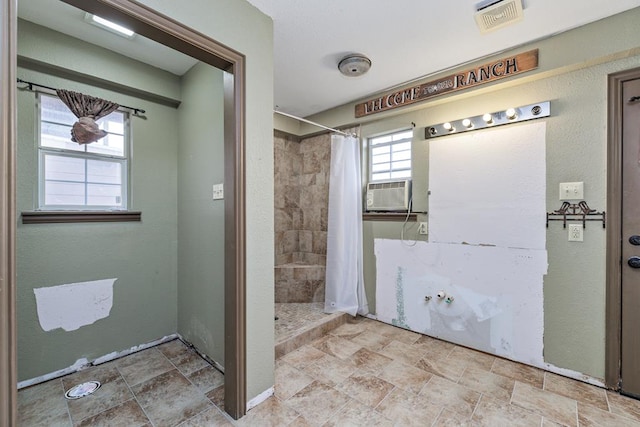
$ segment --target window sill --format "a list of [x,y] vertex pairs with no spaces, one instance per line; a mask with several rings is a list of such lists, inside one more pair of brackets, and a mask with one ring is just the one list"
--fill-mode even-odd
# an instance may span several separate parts
[[[363,213],[363,221],[399,221],[404,222],[407,217],[407,213],[397,212],[391,212],[387,213]],[[409,213],[408,222],[417,222],[417,213]]]
[[26,211],[21,213],[23,224],[63,223],[105,222],[137,222],[141,221],[141,212],[137,211]]

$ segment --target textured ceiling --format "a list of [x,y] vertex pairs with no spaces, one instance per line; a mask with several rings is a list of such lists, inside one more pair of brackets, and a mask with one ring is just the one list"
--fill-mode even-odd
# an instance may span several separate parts
[[[524,0],[524,19],[512,25],[481,36],[474,19],[475,5],[480,0],[305,0],[247,0],[274,20],[275,78],[275,102],[281,110],[304,117],[366,96],[375,92],[456,66],[475,59],[580,26],[629,9],[640,6],[640,0]],[[362,77],[344,77],[337,71],[337,63],[345,54],[354,52],[366,54],[373,62],[371,70]]]
[[[523,0],[524,20],[482,36],[474,22],[475,0],[247,0],[274,20],[275,103],[280,110],[304,117],[437,72],[501,51],[573,28],[640,6],[640,0]],[[138,36],[131,41],[106,32],[85,22],[83,12],[56,0],[19,0],[19,14],[22,18],[121,53],[181,76],[195,63],[193,59]],[[345,77],[337,71],[338,60],[348,53],[363,53],[373,61],[372,69],[362,77]]]

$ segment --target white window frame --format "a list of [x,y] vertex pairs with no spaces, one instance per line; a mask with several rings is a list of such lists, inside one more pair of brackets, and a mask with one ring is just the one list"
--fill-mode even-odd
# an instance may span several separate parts
[[[412,153],[413,129],[409,128],[374,136],[368,138],[368,176],[369,182],[383,182],[403,180],[412,178],[412,168],[413,164],[412,157]],[[400,160],[401,161],[409,161],[409,167],[393,168],[394,158],[394,146],[409,143],[409,149],[401,152],[409,151],[409,158]],[[389,152],[390,157],[388,162],[374,163],[374,150],[381,147],[390,147]],[[381,171],[374,171],[374,165],[381,165],[388,163],[389,167]],[[389,178],[378,179],[374,178],[374,174],[381,173],[389,173]],[[395,172],[405,172],[408,171],[408,176],[400,177],[395,177],[391,176]],[[389,138],[388,142],[376,143],[376,140],[380,141]]]
[[[38,92],[36,98],[36,125],[38,156],[38,210],[45,211],[127,211],[130,205],[129,194],[129,160],[131,156],[130,115],[128,111],[120,109],[116,111],[123,115],[123,139],[124,143],[122,156],[98,153],[88,152],[85,144],[84,151],[71,150],[60,148],[47,147],[42,145],[42,97],[49,97],[59,99],[57,96]],[[85,159],[85,175],[87,172],[86,161],[97,160],[103,162],[111,162],[120,164],[121,172],[121,205],[97,205],[81,204],[77,205],[65,204],[61,205],[51,204],[47,205],[45,198],[45,159],[46,155],[51,155],[72,158]],[[69,125],[67,123],[57,122],[51,122],[55,124]],[[85,186],[92,184],[85,179]],[[85,202],[88,194],[85,190]]]

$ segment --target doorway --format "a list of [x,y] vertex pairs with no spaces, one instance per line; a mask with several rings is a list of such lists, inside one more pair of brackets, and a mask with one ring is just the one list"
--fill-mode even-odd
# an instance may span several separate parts
[[[245,352],[245,265],[244,144],[244,56],[138,3],[113,0],[92,0],[88,1],[62,0],[88,12],[124,23],[139,34],[180,51],[224,71],[224,181],[227,188],[224,212],[225,234],[225,384],[225,408],[230,415],[237,419],[246,413]],[[17,17],[16,2],[2,0],[0,12],[3,45],[1,51],[2,105],[0,109],[2,121],[2,149],[0,170],[4,177],[0,191],[0,204],[2,208],[2,243],[0,251],[0,372],[0,425],[14,425],[16,407],[15,388],[16,381],[15,274],[15,138],[15,119],[16,37]]]
[[606,382],[609,387],[619,390],[623,394],[640,399],[640,342],[637,331],[640,326],[640,313],[637,308],[640,296],[640,69],[634,69],[609,76],[609,94],[608,189],[608,207],[609,215],[607,239],[607,347]]

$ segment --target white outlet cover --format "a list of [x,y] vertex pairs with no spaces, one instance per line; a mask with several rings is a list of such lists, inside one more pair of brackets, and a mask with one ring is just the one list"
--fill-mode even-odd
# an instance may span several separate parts
[[569,224],[568,227],[568,241],[581,242],[584,240],[583,233],[583,226],[580,224]]
[[213,187],[213,200],[219,200],[224,198],[223,184],[214,184]]
[[420,222],[418,228],[419,234],[423,235],[427,235],[428,233],[428,223],[426,222]]

